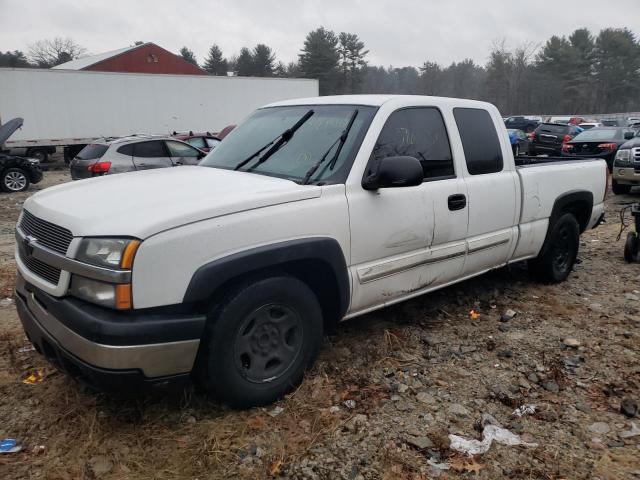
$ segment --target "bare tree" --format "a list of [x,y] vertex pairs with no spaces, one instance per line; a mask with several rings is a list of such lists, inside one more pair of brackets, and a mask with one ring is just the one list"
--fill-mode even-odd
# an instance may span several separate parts
[[40,67],[45,68],[49,68],[80,57],[87,52],[86,48],[76,43],[70,38],[54,37],[56,38],[39,40],[29,46],[29,59]]

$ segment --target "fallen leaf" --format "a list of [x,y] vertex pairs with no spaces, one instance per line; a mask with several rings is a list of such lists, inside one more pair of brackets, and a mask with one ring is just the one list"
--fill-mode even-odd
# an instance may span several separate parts
[[257,416],[251,419],[250,419],[248,423],[249,423],[250,427],[255,428],[253,429],[261,430],[265,427],[266,423],[263,417],[261,416]]
[[33,373],[30,374],[21,381],[25,384],[30,384],[30,385],[42,382],[43,378],[43,375],[42,370],[38,370]]
[[486,465],[481,464],[476,461],[475,457],[467,458],[457,457],[452,460],[450,464],[451,468],[457,471],[462,472],[474,472],[477,476],[480,472]]
[[470,316],[471,320],[475,320],[479,318],[480,317],[480,313],[476,312],[475,310],[471,310],[469,313],[469,318]]
[[276,476],[280,475],[281,471],[281,467],[283,462],[281,460],[277,460],[271,464],[269,471],[272,476]]

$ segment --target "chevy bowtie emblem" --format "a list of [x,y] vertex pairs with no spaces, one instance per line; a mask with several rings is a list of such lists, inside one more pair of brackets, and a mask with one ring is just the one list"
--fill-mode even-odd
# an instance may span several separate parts
[[32,236],[28,235],[26,236],[25,236],[22,242],[24,251],[27,256],[31,256],[33,252],[33,245],[36,241],[36,238]]

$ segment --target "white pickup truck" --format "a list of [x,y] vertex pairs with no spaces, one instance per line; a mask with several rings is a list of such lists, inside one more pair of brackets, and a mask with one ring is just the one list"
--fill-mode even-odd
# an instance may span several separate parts
[[223,401],[239,407],[268,403],[282,396],[299,381],[320,350],[324,332],[336,322],[435,290],[513,262],[528,260],[533,273],[544,282],[561,282],[569,275],[578,251],[580,234],[602,220],[608,173],[604,160],[521,159],[516,167],[505,127],[497,109],[488,103],[467,100],[413,96],[341,96],[279,102],[257,110],[197,166],[127,173],[51,187],[32,196],[25,203],[16,231],[17,307],[27,335],[41,353],[70,374],[104,390],[135,389],[194,379]]

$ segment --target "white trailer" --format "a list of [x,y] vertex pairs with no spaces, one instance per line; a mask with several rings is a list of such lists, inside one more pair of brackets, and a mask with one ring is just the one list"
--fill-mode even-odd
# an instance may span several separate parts
[[318,96],[318,80],[312,79],[273,78],[97,72],[47,69],[24,69],[0,68],[0,124],[16,117],[24,117],[24,126],[5,143],[4,148],[18,154],[37,157],[44,161],[59,145],[72,152],[99,138],[124,136],[134,134],[168,134],[175,131],[217,132],[228,125],[238,123],[247,115],[260,106],[281,100]]

